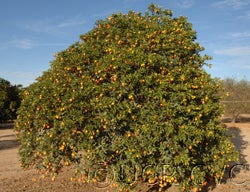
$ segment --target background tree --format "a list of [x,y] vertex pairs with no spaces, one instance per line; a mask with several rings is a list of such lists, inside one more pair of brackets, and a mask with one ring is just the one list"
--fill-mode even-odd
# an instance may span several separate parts
[[6,121],[8,120],[12,120],[16,118],[16,113],[17,109],[20,105],[21,100],[19,96],[19,94],[21,86],[11,85],[10,82],[4,79],[0,78],[0,122]]
[[199,55],[203,48],[195,41],[196,33],[185,17],[173,18],[171,10],[164,10],[154,5],[150,5],[148,11],[144,14],[131,11],[127,14],[114,14],[106,19],[97,21],[95,27],[86,34],[80,36],[80,41],[72,45],[67,49],[58,53],[49,70],[45,72],[41,77],[24,92],[25,97],[19,110],[15,128],[19,132],[21,163],[23,167],[35,166],[43,172],[50,172],[55,176],[62,167],[72,164],[79,166],[75,173],[80,173],[80,178],[84,181],[103,182],[107,176],[121,188],[129,188],[138,180],[153,184],[159,189],[177,182],[183,191],[198,190],[212,179],[218,181],[221,176],[226,165],[231,161],[237,161],[237,153],[220,122],[222,110],[218,93],[221,85],[218,79],[214,79],[202,69],[209,57]]
[[224,95],[223,103],[225,106],[225,115],[227,115],[232,116],[232,122],[236,122],[241,114],[248,113],[249,115],[250,111],[250,82],[244,79],[243,79],[239,81],[236,80],[231,78],[228,78],[223,81],[223,86],[224,88],[222,92],[222,95]]

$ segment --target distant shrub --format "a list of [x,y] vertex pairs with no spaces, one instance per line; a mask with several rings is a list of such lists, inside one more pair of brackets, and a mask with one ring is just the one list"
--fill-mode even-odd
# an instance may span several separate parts
[[20,105],[21,99],[19,95],[20,91],[20,86],[10,85],[12,84],[8,81],[2,78],[0,78],[0,122],[2,122],[10,120],[14,120],[16,117],[16,113],[17,109]]
[[80,174],[83,181],[102,182],[108,177],[121,188],[129,188],[135,181],[139,180],[150,184],[155,183],[156,188],[161,188],[178,182],[182,191],[198,190],[212,179],[218,180],[222,176],[224,167],[231,161],[237,160],[237,154],[233,146],[220,123],[220,117],[222,110],[218,93],[221,85],[219,81],[210,77],[202,68],[209,57],[199,55],[203,49],[195,40],[197,35],[185,17],[172,18],[172,11],[162,9],[154,5],[149,5],[149,11],[143,14],[131,11],[127,14],[114,14],[106,19],[97,21],[96,27],[89,32],[81,36],[80,41],[72,45],[67,49],[58,53],[49,70],[45,72],[41,77],[24,92],[25,97],[19,110],[15,128],[19,132],[21,162],[23,167],[34,166],[44,172],[51,172],[55,175],[65,166],[75,164],[79,166],[76,171]]
[[232,117],[232,122],[235,122],[239,120],[240,113],[241,114],[248,113],[249,115],[250,111],[250,82],[244,79],[237,81],[236,79],[230,78],[226,78],[228,79],[223,80],[223,89],[221,92],[221,96],[225,97],[224,98],[222,102],[225,106],[225,112],[224,110],[225,115],[228,115]]

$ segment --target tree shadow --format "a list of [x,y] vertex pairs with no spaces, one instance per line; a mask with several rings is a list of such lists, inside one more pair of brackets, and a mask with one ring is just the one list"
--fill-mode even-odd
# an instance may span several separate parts
[[0,139],[3,140],[3,138],[14,137],[15,137],[15,134],[10,134],[8,135],[4,135],[0,136]]
[[[16,138],[14,133],[12,134],[5,134],[0,136],[0,150],[3,150],[15,148],[19,146],[19,143]],[[0,123],[0,130],[14,129],[13,128],[14,124],[11,122],[7,122],[9,123]]]
[[[232,116],[226,116],[222,117],[221,122],[223,123],[249,123],[250,121],[250,116],[248,115],[243,114],[239,115],[236,119]],[[235,119],[235,122],[234,121]]]
[[14,127],[14,123],[12,122],[7,122],[5,123],[0,123],[0,130],[13,129]]
[[15,139],[11,139],[7,140],[0,140],[0,150],[3,150],[15,148],[19,146],[19,142]]
[[226,127],[228,128],[228,133],[226,133],[230,136],[232,135],[231,141],[232,141],[239,153],[239,162],[236,162],[242,164],[246,164],[248,163],[246,159],[247,155],[245,155],[244,151],[246,150],[249,143],[247,142],[249,141],[244,140],[244,135],[242,135],[242,131],[236,126],[228,126],[230,127]]
[[[246,150],[249,144],[249,143],[239,127],[238,128],[236,123],[234,126],[226,126],[226,124],[223,125],[228,128],[226,129],[228,130],[226,134],[230,137],[232,142],[235,146],[239,154],[239,162],[231,162],[228,167],[221,171],[224,171],[224,174],[219,180],[217,185],[214,180],[209,181],[206,186],[201,186],[203,192],[213,191],[214,189],[218,188],[219,190],[224,187],[224,192],[226,188],[227,189],[225,185],[231,185],[229,186],[239,189],[236,191],[250,191],[249,185],[245,185],[247,184],[244,182],[249,182],[249,176],[245,176],[248,175],[250,170],[248,166],[250,162],[247,162],[247,155],[245,154],[245,150]],[[142,188],[144,189],[143,191],[151,192],[154,191],[158,191],[158,186],[156,185],[152,185],[152,186]],[[178,191],[178,187],[176,187],[172,188],[169,184],[169,186],[164,187],[163,191]],[[249,121],[249,119],[245,119],[243,120]],[[222,184],[222,186],[218,185]],[[230,190],[229,187],[228,190]]]
[[243,114],[239,116],[239,122],[244,123],[249,123],[250,121],[250,116],[249,115],[245,115]]
[[[236,123],[234,126],[227,126],[225,123],[224,126],[228,128],[227,135],[232,138],[231,139],[232,142],[235,146],[239,154],[239,162],[231,162],[229,163],[229,167],[225,168],[224,173],[224,174],[220,180],[219,179],[219,184],[222,184],[237,185],[241,187],[245,187],[243,186],[245,182],[246,181],[248,182],[247,178],[242,177],[242,175],[249,175],[249,163],[246,158],[247,156],[244,151],[246,150],[249,143],[249,142],[245,140],[245,137],[239,127],[238,128]],[[202,191],[205,192],[215,189],[218,185],[213,181],[204,187]],[[244,172],[248,172],[247,174]]]

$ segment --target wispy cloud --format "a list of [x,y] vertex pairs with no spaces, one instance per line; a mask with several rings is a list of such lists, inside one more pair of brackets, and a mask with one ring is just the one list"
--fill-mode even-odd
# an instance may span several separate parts
[[179,0],[175,2],[178,7],[186,9],[192,7],[194,5],[195,1],[196,0]]
[[25,25],[24,26],[25,29],[28,30],[35,32],[50,34],[54,34],[57,35],[61,32],[55,24],[51,23],[51,21],[49,20],[38,20],[40,21],[35,21]]
[[65,29],[71,27],[82,25],[87,22],[80,17],[78,16],[74,17],[73,17],[61,22],[54,21],[53,19],[49,19],[37,20],[25,25],[24,26],[25,29],[36,32],[49,34],[52,35],[56,35],[61,34],[61,35],[65,33]]
[[[228,63],[235,69],[250,70],[250,65],[249,58],[246,56],[242,56],[244,57],[238,57],[234,59],[233,59]],[[246,72],[245,70],[244,72]]]
[[220,8],[227,8],[227,7],[235,9],[240,9],[246,6],[250,5],[250,0],[220,0],[212,4],[212,6]]
[[242,65],[241,68],[244,69],[250,69],[250,64],[246,65]]
[[74,16],[76,17],[69,18],[66,20],[62,22],[60,22],[55,26],[59,28],[64,28],[76,26],[85,24],[86,22],[83,18],[79,16]]
[[32,40],[28,39],[14,39],[6,42],[0,43],[0,49],[7,49],[11,47],[23,49],[29,49],[33,48],[34,44],[34,42]]
[[240,46],[238,47],[233,47],[222,49],[218,49],[214,51],[214,53],[219,55],[234,56],[249,56],[250,54],[250,46]]
[[239,16],[236,18],[246,20],[250,20],[250,11],[246,11],[244,14],[244,15]]
[[9,79],[7,80],[11,82],[11,84],[16,84],[16,85],[20,84],[24,86],[24,87],[29,85],[34,82],[35,82],[36,78],[40,76],[42,74],[37,72],[21,71],[0,71],[0,76],[4,78],[5,79]]
[[242,69],[250,70],[250,64],[247,65],[247,64],[243,65],[240,65],[239,68]]
[[240,39],[250,38],[250,32],[237,32],[236,33],[232,33],[229,35],[233,38]]
[[226,40],[226,41],[231,43],[231,45],[233,44],[240,43],[242,45],[250,44],[248,43],[250,40],[250,31],[243,31],[239,32],[232,32],[226,33],[217,37],[221,40]]
[[1,43],[0,44],[0,50],[2,50],[12,48],[16,48],[25,50],[26,49],[31,49],[35,47],[43,47],[60,46],[66,46],[71,44],[69,43],[42,43],[36,42],[30,39],[18,39],[14,38],[16,39],[11,40]]
[[250,37],[250,32],[237,32],[239,33],[234,33],[230,34],[233,36],[231,37],[239,38],[243,38]]
[[22,39],[20,40],[14,40],[10,42],[11,45],[18,48],[25,49],[29,49],[33,47],[33,43],[32,40],[26,39]]

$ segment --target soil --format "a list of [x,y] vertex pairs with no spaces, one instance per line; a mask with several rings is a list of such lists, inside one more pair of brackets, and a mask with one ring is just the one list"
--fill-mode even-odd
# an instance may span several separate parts
[[[19,145],[16,139],[13,129],[13,124],[9,123],[4,124],[0,124],[0,192],[53,192],[90,192],[116,191],[115,189],[109,188],[100,188],[96,187],[92,184],[81,183],[76,181],[70,181],[71,170],[67,169],[57,177],[55,181],[52,181],[51,178],[43,178],[33,169],[23,170],[19,165],[19,160],[18,151]],[[234,163],[230,166],[231,170],[227,170],[220,184],[215,186],[209,186],[209,188],[203,191],[222,192],[241,192],[250,191],[250,166],[249,168],[250,160],[250,122],[230,123],[226,122],[225,125],[227,126],[229,134],[235,135],[232,139],[239,151],[241,160],[238,162]],[[147,192],[151,191],[148,186],[138,184],[136,191]],[[178,191],[176,187],[170,187],[167,191],[173,192]],[[232,173],[232,178],[228,177],[229,173]],[[240,163],[240,165],[236,164]]]

